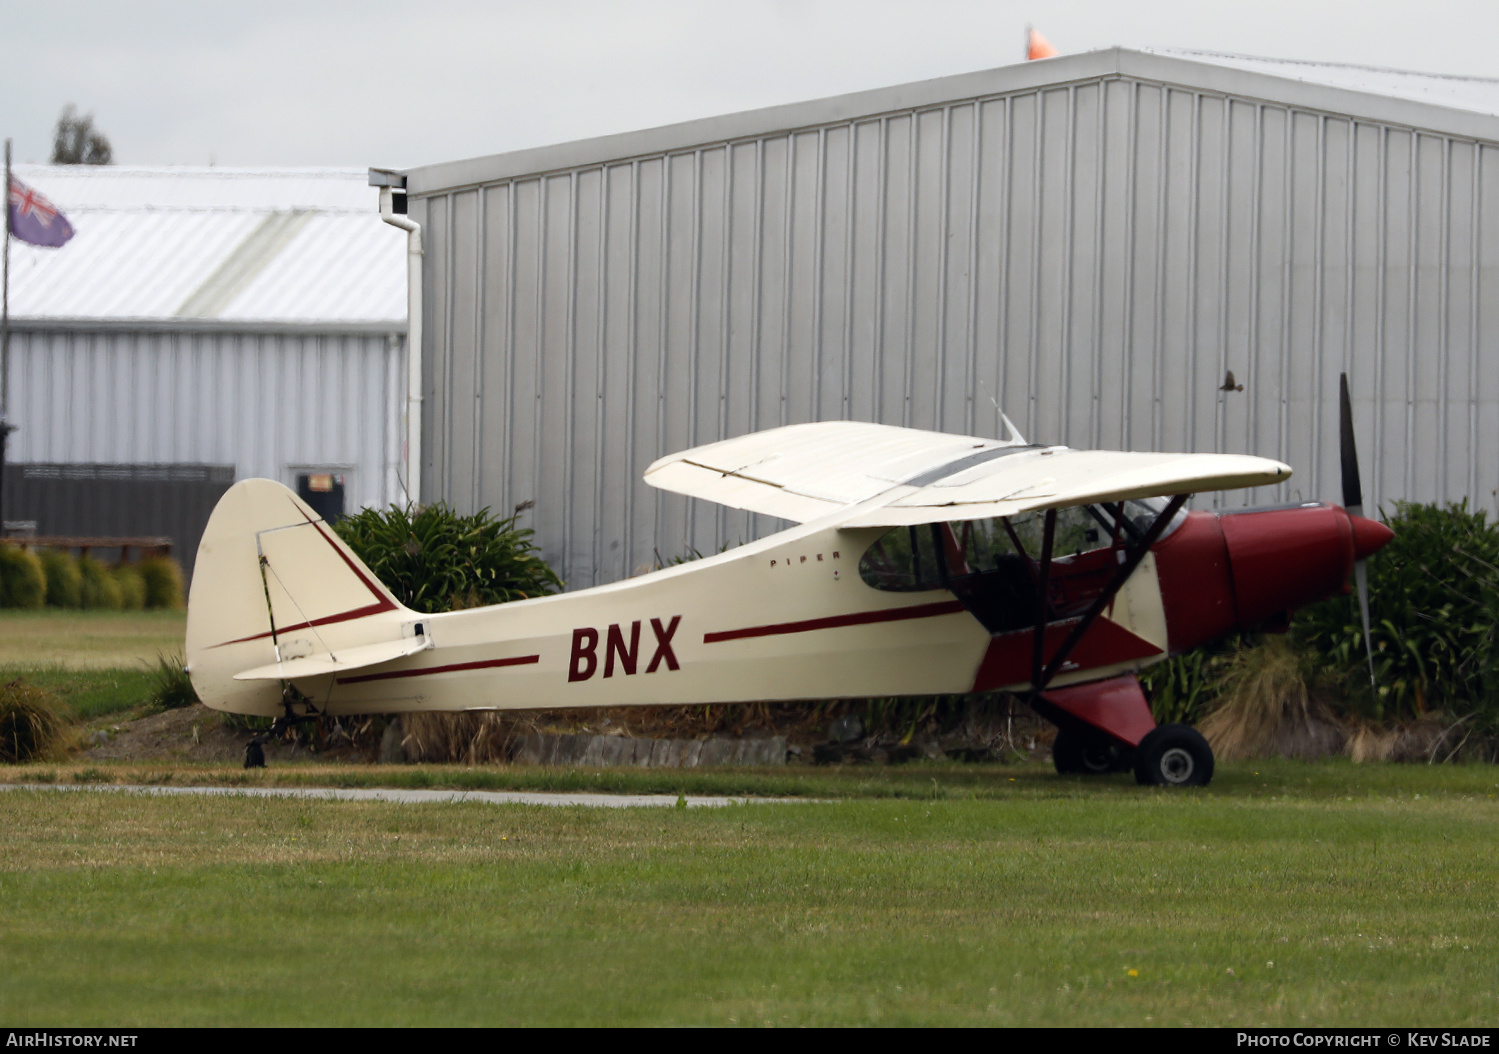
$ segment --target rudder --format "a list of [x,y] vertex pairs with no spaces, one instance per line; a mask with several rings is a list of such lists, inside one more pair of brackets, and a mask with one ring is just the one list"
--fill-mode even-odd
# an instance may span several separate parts
[[239,481],[226,492],[213,511],[200,542],[189,598],[186,641],[189,674],[201,700],[215,709],[269,716],[281,714],[281,689],[277,681],[236,681],[235,674],[273,663],[370,643],[400,634],[400,623],[413,617],[310,507],[279,483],[261,478]]

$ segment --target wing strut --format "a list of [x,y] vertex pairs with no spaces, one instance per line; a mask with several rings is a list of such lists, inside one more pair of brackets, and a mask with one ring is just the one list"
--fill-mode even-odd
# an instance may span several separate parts
[[1108,585],[1095,599],[1060,647],[1043,667],[1044,635],[1047,616],[1046,591],[1052,557],[1052,546],[1055,511],[1048,509],[1040,570],[1040,600],[1034,638],[1032,689],[1038,696],[1045,689],[1097,618],[1113,599],[1190,495],[1181,494],[1174,497],[1133,546],[1125,546],[1124,557]]
[[[1043,539],[1037,578],[1037,603],[1036,626],[1034,637],[1032,671],[1032,682],[1038,692],[1044,687],[1043,677],[1044,649],[1044,634],[1050,607],[1048,594],[1050,573],[1053,557],[1056,517],[1056,509],[1049,509],[1045,512],[1043,524]],[[1063,647],[1062,654],[1070,650],[1069,645],[1073,643],[1070,639]]]

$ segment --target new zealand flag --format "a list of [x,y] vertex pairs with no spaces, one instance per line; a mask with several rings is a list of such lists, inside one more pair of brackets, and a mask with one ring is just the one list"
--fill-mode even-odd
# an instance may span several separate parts
[[33,189],[12,176],[10,181],[8,201],[10,232],[18,239],[33,245],[45,247],[60,247],[73,237],[75,231],[58,208]]

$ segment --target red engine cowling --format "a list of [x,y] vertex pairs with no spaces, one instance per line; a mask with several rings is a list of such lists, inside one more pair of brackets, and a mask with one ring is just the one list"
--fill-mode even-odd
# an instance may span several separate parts
[[1297,506],[1254,509],[1225,513],[1195,512],[1154,550],[1167,622],[1169,650],[1178,653],[1237,630],[1284,629],[1291,611],[1345,590],[1353,562],[1377,551],[1394,536],[1386,526],[1331,505],[1310,503]]

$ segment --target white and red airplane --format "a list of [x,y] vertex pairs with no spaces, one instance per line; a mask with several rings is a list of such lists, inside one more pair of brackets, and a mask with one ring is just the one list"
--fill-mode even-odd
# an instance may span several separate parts
[[276,481],[237,482],[220,500],[201,539],[191,590],[186,639],[189,674],[202,701],[216,709],[295,720],[309,716],[439,710],[558,708],[924,695],[1002,690],[1027,694],[1038,713],[1060,726],[1053,754],[1059,772],[1133,770],[1141,783],[1202,785],[1212,777],[1213,753],[1198,732],[1184,725],[1156,726],[1136,675],[1142,668],[1232,632],[1284,626],[1292,610],[1345,589],[1351,568],[1393,536],[1383,525],[1358,515],[1357,472],[1345,407],[1345,508],[1318,503],[1220,513],[1182,509],[1190,493],[1281,483],[1291,475],[1286,464],[1253,456],[1086,451],[1027,443],[1015,433],[1001,441],[851,421],[793,425],[702,446],[654,462],[644,476],[652,486],[796,522],[800,525],[724,553],[596,588],[462,611],[424,616],[401,605],[312,509]]

